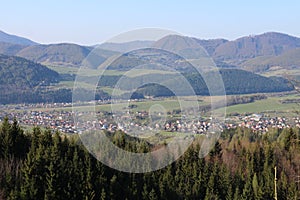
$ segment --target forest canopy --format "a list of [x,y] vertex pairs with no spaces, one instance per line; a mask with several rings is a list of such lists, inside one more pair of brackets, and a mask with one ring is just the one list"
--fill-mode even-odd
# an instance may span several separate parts
[[[204,158],[199,158],[199,146],[196,141],[180,159],[163,169],[148,173],[140,174],[130,174],[117,171],[106,166],[98,161],[79,143],[77,135],[69,136],[63,135],[57,132],[52,134],[50,130],[42,130],[36,127],[31,131],[24,132],[15,119],[11,124],[6,118],[0,128],[0,199],[222,199],[226,200],[255,199],[274,199],[274,167],[277,166],[277,183],[278,199],[298,199],[299,193],[295,179],[299,171],[300,159],[299,128],[292,128],[281,130],[274,129],[265,134],[256,133],[246,129],[226,130],[215,144],[209,155]],[[121,148],[131,151],[140,152],[150,151],[152,147],[140,140],[132,140],[125,136],[123,132],[118,131],[112,134],[112,141]]]

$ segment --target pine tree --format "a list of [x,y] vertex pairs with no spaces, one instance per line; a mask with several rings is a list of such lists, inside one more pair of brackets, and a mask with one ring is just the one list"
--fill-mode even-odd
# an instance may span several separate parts
[[[46,168],[47,169],[46,174],[46,180],[45,195],[45,199],[50,199],[48,200],[54,199],[58,199],[56,198],[62,195],[60,191],[59,191],[61,187],[60,182],[60,177],[62,174],[60,163],[60,156],[59,147],[58,139],[55,139],[54,144],[52,147],[48,147],[50,148],[50,154],[49,158],[47,155],[47,159],[48,159],[50,163]],[[54,137],[58,137],[60,136],[56,136]]]
[[[99,197],[106,196],[106,190],[107,186],[106,181],[107,183],[107,177],[105,175],[105,169],[102,163],[98,161],[97,163],[96,161],[96,167],[94,175],[94,182],[93,180],[96,189],[95,190],[96,193],[95,194],[96,197],[101,196]],[[101,192],[100,194],[98,193]]]
[[84,186],[85,186],[84,191],[84,199],[89,200],[90,200],[94,199],[95,195],[95,192],[93,188],[93,179],[92,181],[93,175],[93,170],[91,158],[89,153],[86,150],[85,155],[85,161],[84,159],[86,173],[85,177]]
[[285,134],[284,141],[284,146],[285,150],[289,151],[290,148],[295,144],[297,140],[297,136],[292,128],[291,128],[287,130]]
[[234,195],[233,200],[240,200],[241,199],[240,196],[240,192],[238,187],[236,187]]
[[205,198],[206,200],[211,199],[218,199],[220,194],[220,182],[221,182],[220,178],[219,173],[218,173],[220,169],[217,162],[216,161],[213,165],[211,164],[212,169],[212,173],[210,175],[207,185],[206,195]]
[[143,187],[142,195],[142,199],[148,199],[149,195],[149,193],[148,189],[147,184],[144,184]]
[[2,157],[5,157],[3,158],[8,159],[12,154],[13,142],[13,138],[11,134],[10,135],[10,130],[11,126],[7,117],[5,117],[3,122],[2,123],[0,130],[0,140],[1,144],[0,147]]
[[287,199],[288,193],[288,182],[287,177],[284,171],[282,171],[280,175],[280,178],[278,184],[278,199]]
[[27,155],[27,157],[22,167],[23,180],[22,182],[21,189],[21,193],[22,199],[43,199],[44,197],[44,175],[45,171],[44,167],[46,163],[45,162],[43,156],[44,149],[40,146],[39,148],[35,149],[31,148],[30,152]]
[[216,141],[216,142],[213,149],[211,150],[209,154],[211,158],[215,158],[219,160],[222,158],[222,147],[219,141]]
[[134,199],[138,198],[138,188],[137,184],[139,183],[136,182],[136,178],[137,178],[135,174],[131,174],[130,177],[129,192],[130,190],[130,199]]
[[254,194],[255,199],[258,200],[262,199],[262,193],[260,185],[259,187],[258,179],[256,173],[255,173],[252,180],[252,186]]
[[254,194],[252,186],[252,181],[250,178],[247,180],[242,193],[242,199],[245,200],[254,200]]
[[106,193],[104,188],[102,188],[101,193],[100,199],[103,200],[107,199],[106,198]]
[[149,200],[158,200],[157,194],[156,193],[154,189],[152,189],[149,194]]
[[116,199],[118,198],[117,191],[118,193],[117,180],[117,176],[115,175],[114,174],[110,181],[110,199]]
[[298,192],[297,187],[295,183],[295,182],[292,181],[290,184],[289,189],[288,187],[288,192],[287,199],[296,200],[299,198],[298,194],[299,190]]
[[233,199],[233,195],[232,186],[229,186],[229,188],[227,192],[226,197],[225,199],[228,200],[232,200]]

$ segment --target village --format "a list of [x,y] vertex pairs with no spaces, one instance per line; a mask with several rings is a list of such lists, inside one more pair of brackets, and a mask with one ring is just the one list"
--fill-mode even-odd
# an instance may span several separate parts
[[[144,111],[138,111],[119,116],[106,113],[98,112],[95,120],[86,121],[81,123],[77,122],[77,125],[74,121],[74,115],[73,111],[55,109],[56,107],[70,107],[72,104],[59,104],[55,105],[45,105],[50,109],[47,111],[42,111],[32,110],[33,106],[27,106],[26,109],[14,111],[15,112],[0,110],[0,123],[7,116],[11,121],[15,118],[19,120],[19,124],[25,128],[37,126],[44,128],[48,128],[54,132],[57,131],[68,134],[79,134],[87,130],[104,130],[113,131],[120,130],[125,132],[129,132],[137,130],[144,131],[156,131],[175,132],[199,134],[205,134],[211,126],[211,118],[207,118],[199,117],[199,119],[189,120],[183,120],[179,118],[171,118],[157,121],[149,120],[150,117],[148,112]],[[283,117],[270,117],[263,114],[249,114],[247,115],[240,115],[227,117],[224,124],[220,125],[220,130],[228,129],[245,128],[251,129],[254,132],[267,133],[271,128],[285,129],[293,126],[300,127],[300,118],[298,117],[289,118]],[[84,115],[90,115],[89,111],[81,114]],[[34,105],[41,107],[46,106],[44,105]]]

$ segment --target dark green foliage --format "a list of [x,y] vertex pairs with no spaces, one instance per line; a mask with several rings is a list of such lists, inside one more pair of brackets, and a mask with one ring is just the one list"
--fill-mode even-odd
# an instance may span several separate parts
[[32,88],[41,85],[43,86],[48,85],[51,83],[57,83],[59,79],[59,74],[56,72],[40,64],[35,63],[27,60],[23,58],[11,56],[0,55],[0,85],[12,85],[21,88]]
[[[57,102],[55,103],[64,102],[72,102],[72,89],[54,88],[53,89],[52,85],[58,83],[61,77],[58,73],[44,66],[25,59],[23,58],[11,56],[0,55],[0,104],[25,103],[31,103],[50,102],[48,103]],[[110,98],[108,94],[98,89],[93,100],[106,99]],[[85,93],[92,93],[88,90],[83,89],[79,92],[81,92],[82,96],[89,96]]]
[[293,90],[293,86],[289,85],[287,81],[285,79],[279,78],[269,78],[265,77],[252,73],[250,73],[246,71],[234,69],[230,70],[224,70],[220,70],[220,72],[223,80],[226,92],[226,94],[241,94],[254,93],[275,92],[288,91]]
[[0,158],[4,158],[7,159],[11,157],[14,157],[21,158],[25,156],[28,149],[27,147],[29,142],[27,137],[23,134],[23,130],[21,129],[20,128],[16,119],[13,120],[12,124],[9,123],[8,118],[4,118],[4,120],[0,128]]
[[[99,86],[106,86],[116,88],[123,90],[135,90],[137,94],[141,94],[144,96],[152,96],[156,97],[165,96],[175,96],[203,95],[224,95],[224,91],[222,91],[221,84],[224,84],[224,87],[226,94],[237,94],[260,93],[275,92],[290,91],[295,88],[285,79],[277,77],[264,77],[247,71],[235,69],[221,69],[219,72],[220,76],[214,72],[204,73],[205,79],[198,74],[194,73],[184,73],[181,78],[178,74],[171,75],[169,74],[152,74],[133,77],[121,76],[110,76],[102,76],[99,82]],[[183,76],[189,86],[182,85]],[[216,83],[217,79],[223,81],[223,83]],[[187,87],[192,87],[189,91]],[[210,87],[208,91],[208,86]]]
[[146,84],[137,90],[137,93],[139,93],[143,95],[144,96],[149,96],[158,97],[165,96],[163,97],[171,96],[175,96],[175,94],[168,88],[164,86],[161,86],[157,84]]
[[27,103],[37,103],[46,102],[50,103],[55,102],[57,103],[62,102],[71,102],[72,100],[72,91],[69,89],[60,89],[48,91],[44,89],[33,90],[28,88],[29,89],[24,89],[22,90],[14,88],[13,88],[9,86],[3,90],[3,96],[0,96],[0,102],[3,104],[22,103],[26,102]]
[[[56,87],[52,87],[52,85],[58,83],[61,79],[60,75],[56,72],[44,66],[19,57],[0,55],[0,104],[17,103],[64,102],[72,102],[72,91],[69,89],[63,89]],[[195,73],[188,73],[184,70],[180,77],[179,74],[150,74],[132,77],[122,76],[101,76],[99,83],[99,87],[110,87],[132,91],[129,93],[125,93],[118,98],[124,98],[139,99],[145,96],[153,96],[155,97],[168,96],[211,95],[224,95],[221,85],[215,83],[216,74],[211,72],[203,75],[206,77],[204,78]],[[240,94],[253,93],[276,92],[289,91],[294,89],[286,79],[272,77],[268,78],[242,70],[232,69],[221,69],[220,73],[225,89],[226,94]],[[92,100],[106,99],[110,98],[108,94],[98,89],[94,99],[80,99],[89,101]],[[63,80],[74,79],[71,75],[63,75]],[[81,92],[81,97],[90,96],[83,94],[92,92],[88,90]],[[182,84],[184,78],[188,84]],[[86,80],[91,80],[96,77],[90,77]],[[204,80],[208,80],[207,84]]]
[[31,102],[35,99],[38,98],[36,94],[39,93],[38,91],[50,85],[58,82],[60,78],[58,73],[44,66],[27,60],[23,58],[11,56],[0,55],[0,103],[8,103]]
[[[44,88],[36,90],[31,90],[27,89],[21,90],[13,88],[12,88],[8,86],[5,90],[7,92],[3,92],[3,96],[0,96],[0,103],[4,104],[21,103],[25,103],[23,102],[30,103],[61,103],[72,102],[72,90],[70,89],[60,89],[48,90]],[[100,100],[107,99],[111,98],[109,94],[101,90],[96,90],[95,95],[92,99],[90,98],[86,98],[85,100]],[[90,94],[92,91],[84,89],[79,89],[76,91],[81,93],[82,97],[91,96],[89,95],[84,95],[86,94]],[[10,90],[7,89],[10,88]],[[80,99],[83,100],[85,99]]]
[[[105,166],[99,162],[81,145],[77,142],[78,136],[64,136],[57,132],[53,134],[50,130],[42,131],[38,128],[34,128],[30,134],[25,135],[18,125],[16,121],[9,123],[7,118],[0,127],[1,144],[0,171],[0,199],[208,199],[229,200],[252,199],[274,199],[274,165],[278,166],[278,179],[277,183],[278,199],[294,199],[298,197],[298,188],[293,178],[300,161],[296,159],[300,152],[297,141],[299,134],[299,129],[288,129],[281,132],[282,136],[272,141],[264,140],[265,136],[245,130],[240,129],[226,134],[217,142],[207,158],[198,158],[200,145],[191,146],[184,155],[174,163],[160,170],[143,174],[130,174],[116,171]],[[107,133],[114,144],[128,151],[147,152],[154,147],[140,139],[136,139],[119,132],[114,133]],[[279,133],[275,131],[267,134],[271,138]],[[288,140],[288,148],[283,145]],[[18,149],[22,145],[22,150]]]

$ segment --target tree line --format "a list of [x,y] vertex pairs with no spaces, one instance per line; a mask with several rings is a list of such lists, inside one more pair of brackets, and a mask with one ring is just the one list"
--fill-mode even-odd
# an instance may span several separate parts
[[[265,199],[274,199],[275,192],[274,167],[277,166],[277,183],[278,199],[299,199],[299,189],[294,177],[300,174],[299,168],[300,164],[300,139],[299,128],[291,128],[282,130],[274,129],[265,135],[246,129],[226,130],[215,144],[207,157],[199,158],[200,145],[196,142],[189,148],[181,158],[165,168],[152,172],[141,174],[134,174],[119,172],[104,165],[93,157],[83,146],[76,135],[63,135],[58,132],[54,133],[49,130],[42,130],[36,127],[29,131],[24,131],[15,119],[11,124],[6,118],[0,127],[0,199],[145,199],[202,199],[209,200],[216,199],[233,200],[248,199],[252,200]],[[129,151],[144,152],[157,148],[141,140],[133,140],[127,137],[121,132],[109,133],[112,141],[119,147]]]
[[[247,71],[236,69],[220,69],[219,72],[210,72],[202,74],[196,73],[168,74],[149,74],[132,77],[117,75],[106,75],[101,77],[98,83],[98,87],[111,87],[127,91],[133,90],[141,96],[151,96],[155,97],[170,96],[175,96],[174,90],[176,87],[176,96],[205,95],[210,95],[210,91],[215,95],[224,95],[224,89],[227,95],[240,94],[263,93],[277,92],[290,91],[294,90],[294,86],[290,84],[288,80],[280,77],[264,77]],[[184,84],[189,84],[189,85],[193,91],[189,91],[187,86]],[[182,83],[184,78],[188,82]],[[218,84],[218,80],[223,81]],[[177,87],[179,83],[182,87]],[[222,84],[224,84],[224,88],[221,88]],[[201,76],[206,76],[205,78]]]

